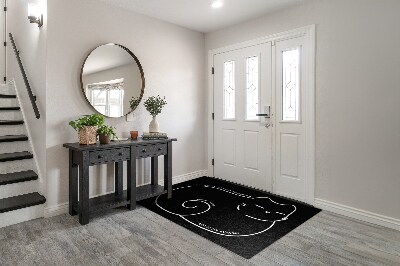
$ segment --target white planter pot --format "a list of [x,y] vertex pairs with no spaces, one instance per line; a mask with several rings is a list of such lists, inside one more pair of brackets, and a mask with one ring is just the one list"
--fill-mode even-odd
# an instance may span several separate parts
[[154,133],[158,133],[159,131],[159,124],[156,119],[156,116],[153,116],[153,118],[149,125],[149,132]]

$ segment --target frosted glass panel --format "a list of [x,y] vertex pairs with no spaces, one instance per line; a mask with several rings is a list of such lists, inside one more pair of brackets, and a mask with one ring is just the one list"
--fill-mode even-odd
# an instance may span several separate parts
[[107,92],[108,91],[102,90],[93,90],[92,99],[92,104],[97,105],[104,105],[106,104]]
[[299,84],[300,52],[299,48],[282,52],[282,121],[299,121]]
[[104,105],[105,106],[94,105],[94,107],[97,111],[101,113],[105,113],[106,111],[106,106]]
[[246,120],[258,120],[257,114],[259,110],[259,59],[257,55],[252,57],[248,57],[246,61],[246,96],[247,100],[246,111]]
[[233,61],[229,61],[224,63],[224,75],[223,94],[224,104],[223,102],[224,114],[224,119],[235,119],[235,62]]

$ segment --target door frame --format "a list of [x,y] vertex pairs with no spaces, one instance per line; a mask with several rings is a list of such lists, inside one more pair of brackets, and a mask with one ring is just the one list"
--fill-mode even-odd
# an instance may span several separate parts
[[[305,151],[306,195],[305,202],[314,205],[315,195],[315,102],[315,24],[263,37],[219,48],[213,49],[208,51],[208,66],[207,70],[208,74],[208,105],[207,122],[208,130],[207,134],[208,150],[208,159],[207,161],[208,175],[214,178],[214,168],[213,164],[214,152],[214,122],[213,118],[214,108],[214,77],[213,73],[214,61],[214,56],[218,54],[261,44],[268,42],[272,42],[272,65],[275,66],[275,42],[291,39],[298,37],[305,37],[307,49],[305,56],[306,64],[304,71],[306,77],[304,81],[306,89],[302,96],[309,103],[313,103],[305,105],[305,112],[303,115],[305,123]],[[276,127],[272,128],[272,167],[271,171],[272,181],[272,192],[275,193],[275,183],[276,179],[275,175],[276,141]],[[270,112],[275,114],[275,92],[276,78],[275,67],[272,67],[272,103],[274,103]],[[272,116],[270,121],[274,126],[276,123],[276,116]]]

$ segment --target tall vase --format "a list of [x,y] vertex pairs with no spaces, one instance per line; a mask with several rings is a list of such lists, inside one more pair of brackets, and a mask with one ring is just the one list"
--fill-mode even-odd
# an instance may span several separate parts
[[153,116],[153,118],[149,125],[149,132],[152,133],[158,133],[159,131],[159,124],[156,119],[156,116]]

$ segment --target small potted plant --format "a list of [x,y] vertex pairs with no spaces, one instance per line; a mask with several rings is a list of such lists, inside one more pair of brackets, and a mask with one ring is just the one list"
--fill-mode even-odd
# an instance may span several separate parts
[[103,125],[97,129],[97,133],[99,136],[99,140],[101,144],[109,144],[110,142],[111,137],[118,139],[115,132],[115,128],[111,126]]
[[138,97],[132,97],[129,102],[130,103],[130,107],[132,112],[138,107],[140,102],[140,98]]
[[167,103],[164,96],[162,99],[159,95],[156,96],[152,96],[146,99],[144,103],[144,105],[147,111],[151,114],[153,118],[149,125],[149,132],[155,132],[155,133],[159,132],[159,125],[156,119],[156,116],[161,113],[162,109]]
[[93,114],[91,115],[85,115],[81,117],[76,120],[72,121],[69,122],[69,125],[75,129],[78,133],[79,143],[84,145],[95,144],[97,139],[97,129],[104,124],[104,116],[100,114]]

